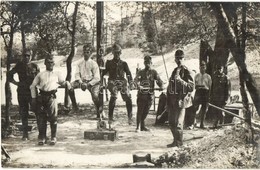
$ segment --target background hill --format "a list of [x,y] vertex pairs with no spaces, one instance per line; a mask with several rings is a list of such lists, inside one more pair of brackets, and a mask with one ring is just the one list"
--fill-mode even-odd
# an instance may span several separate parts
[[[127,62],[132,73],[132,76],[135,77],[137,67],[144,68],[143,61],[144,53],[138,48],[127,48],[122,51],[121,59]],[[199,43],[193,43],[184,47],[183,49],[185,53],[185,64],[189,69],[194,71],[194,74],[199,72]],[[259,80],[260,70],[259,63],[260,65],[260,56],[258,51],[256,50],[247,53],[246,61],[249,71],[254,75],[258,77],[257,81]],[[153,64],[153,68],[156,69],[164,82],[166,87],[168,81],[164,66],[163,61],[162,55],[152,55]],[[236,64],[234,63],[228,67],[228,75],[232,81],[232,90],[237,91],[239,90],[238,70]],[[66,66],[66,56],[55,56],[55,69],[61,72],[63,77],[65,78],[67,73]],[[163,55],[165,59],[166,66],[169,77],[172,71],[176,66],[174,59],[174,53],[176,49],[172,49],[172,51]],[[72,63],[72,82],[74,79],[76,65],[84,60],[82,56],[82,46],[79,46],[76,51],[77,51]],[[5,68],[2,68],[1,91],[1,104],[5,104],[4,85],[6,79],[6,75]],[[91,102],[91,98],[89,96],[86,91],[86,95],[80,95],[81,91],[80,90],[76,90],[77,99],[79,103],[87,103]],[[11,83],[12,95],[12,100],[13,104],[18,104],[17,101],[16,87]],[[58,99],[59,103],[63,103],[64,93],[64,89],[59,89],[58,95]],[[35,61],[39,66],[41,70],[45,70],[44,60],[38,60],[40,61]],[[110,52],[109,54],[105,56],[105,60],[114,58]],[[136,91],[132,91],[134,100]],[[18,79],[17,74],[14,78]],[[121,100],[121,98],[118,99]]]

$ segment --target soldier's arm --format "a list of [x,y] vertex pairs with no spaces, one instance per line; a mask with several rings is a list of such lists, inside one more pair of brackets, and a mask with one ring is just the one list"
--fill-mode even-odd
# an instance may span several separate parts
[[88,83],[93,86],[93,85],[97,84],[100,80],[100,71],[98,66],[97,63],[93,62],[94,64],[94,66],[92,70],[93,75],[93,79]]
[[185,76],[187,76],[187,81],[183,80],[179,75],[177,79],[176,77],[176,81],[177,81],[183,85],[181,86],[183,86],[187,88],[188,92],[192,92],[194,89],[194,85],[193,76],[192,78],[191,74],[189,70],[186,70],[186,72]]
[[188,92],[192,92],[194,89],[194,82],[193,78],[189,72],[188,77],[188,81],[186,85]]
[[31,92],[31,96],[34,100],[35,99],[37,95],[37,91],[36,86],[40,83],[40,79],[39,74],[37,74],[32,83],[30,87]]
[[162,89],[163,89],[163,82],[160,77],[157,71],[155,69],[155,76],[154,74],[156,82],[158,86]]
[[37,89],[36,87],[40,82],[39,74],[37,74],[32,83],[30,87],[31,95],[32,99],[31,104],[33,113],[34,112],[38,111],[37,110],[37,103],[36,99],[37,95]]
[[171,78],[170,76],[167,88],[167,95],[171,94],[173,90],[173,88],[172,90],[173,86],[172,83],[173,85],[172,79],[173,81],[174,71],[172,71]]
[[128,81],[129,85],[133,80],[130,70],[127,63],[125,62],[124,66],[124,70],[127,76]]
[[212,80],[210,75],[208,75],[209,83],[209,91],[211,91],[212,85]]
[[102,72],[101,78],[102,77],[108,73],[109,65],[109,61],[107,61],[105,65],[105,68]]
[[229,96],[230,98],[231,92],[231,83],[229,78],[227,76],[227,87],[225,88],[227,88],[226,92],[225,101],[228,101]]
[[77,82],[82,83],[81,76],[79,63],[76,68],[75,75],[75,81],[79,81]]
[[17,64],[14,68],[9,71],[7,75],[8,77],[9,82],[13,83],[13,84],[18,86],[19,82],[15,81],[13,76],[15,76],[13,75],[17,73],[17,69],[15,68],[17,68]]
[[70,86],[70,85],[69,81],[67,81],[65,80],[60,72],[57,72],[58,76],[58,83],[61,87],[65,87],[65,88]]
[[137,89],[139,89],[140,85],[140,71],[138,71],[135,78],[134,79],[134,84]]

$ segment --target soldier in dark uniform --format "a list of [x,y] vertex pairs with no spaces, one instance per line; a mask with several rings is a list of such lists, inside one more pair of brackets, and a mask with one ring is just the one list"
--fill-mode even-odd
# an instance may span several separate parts
[[[32,105],[34,110],[36,110],[36,111],[39,116],[38,121],[39,119],[39,126],[38,131],[39,129],[38,144],[43,146],[46,141],[46,137],[47,123],[48,120],[50,122],[51,134],[51,138],[50,145],[55,145],[57,140],[56,137],[57,127],[57,123],[58,107],[56,97],[56,93],[59,86],[66,86],[70,85],[68,81],[64,81],[60,72],[53,71],[54,63],[53,56],[50,54],[46,54],[45,62],[46,68],[46,70],[39,73],[34,79],[31,86],[30,85],[32,100]],[[40,92],[38,96],[36,96],[36,87],[38,88]]]
[[[132,125],[132,101],[130,91],[133,87],[133,81],[131,73],[129,69],[128,64],[120,59],[121,51],[121,46],[118,44],[114,44],[112,48],[112,52],[114,56],[114,59],[106,61],[105,70],[103,71],[103,75],[109,74],[108,83],[108,88],[110,92],[111,95],[109,103],[109,121],[110,125],[113,120],[113,114],[118,92],[120,92],[123,99],[126,103],[126,105],[128,116],[128,123]],[[128,81],[130,88],[128,87],[127,82]],[[125,75],[126,73],[127,79],[126,81]]]
[[193,79],[190,72],[187,68],[187,67],[183,65],[184,57],[184,52],[181,50],[177,50],[175,53],[175,61],[178,66],[174,69],[170,78],[169,83],[167,90],[167,101],[168,117],[171,133],[172,131],[173,139],[174,137],[173,143],[167,145],[167,147],[173,147],[177,146],[178,147],[183,145],[183,128],[185,113],[185,108],[187,108],[191,106],[191,98],[190,93],[193,91],[194,87]]
[[[227,103],[230,96],[231,88],[231,84],[229,79],[225,73],[222,71],[224,71],[224,67],[220,65],[217,66],[217,71],[214,73],[212,83],[212,89],[211,102],[212,104],[221,108],[225,108],[224,107]],[[224,122],[224,117],[222,111],[214,108],[212,108],[212,112],[214,115],[214,126],[212,127],[216,128],[218,124],[223,124]]]
[[136,76],[135,79],[135,85],[136,85],[138,89],[137,102],[137,114],[136,119],[137,117],[137,123],[136,132],[140,132],[139,126],[140,124],[141,131],[149,131],[149,130],[145,125],[145,119],[147,116],[149,112],[149,110],[151,106],[154,94],[154,81],[156,81],[161,90],[163,87],[163,82],[160,77],[156,70],[152,69],[151,70],[152,60],[150,56],[145,56],[144,58],[144,62],[145,68],[139,71]]
[[[10,82],[18,86],[17,90],[19,107],[19,112],[21,117],[23,130],[23,135],[22,139],[24,140],[28,140],[28,122],[29,108],[31,100],[30,85],[31,85],[34,78],[40,71],[39,67],[35,63],[31,63],[31,53],[27,48],[24,55],[23,60],[18,62],[15,66],[8,74],[8,75]],[[16,73],[18,74],[19,82],[15,81],[13,77]]]

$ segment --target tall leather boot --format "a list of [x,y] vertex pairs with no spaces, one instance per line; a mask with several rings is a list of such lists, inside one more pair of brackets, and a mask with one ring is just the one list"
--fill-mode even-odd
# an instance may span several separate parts
[[52,122],[50,123],[51,133],[51,140],[50,145],[55,145],[57,140],[56,138],[57,126],[57,122]]
[[177,140],[176,138],[176,143],[178,147],[183,145],[183,131],[181,129],[177,129],[176,132],[176,136]]
[[22,121],[23,135],[22,140],[28,140],[29,139],[28,132],[28,118],[26,117],[22,117]]
[[144,120],[141,120],[141,131],[150,131],[150,129],[148,129],[145,125],[145,124]]
[[112,121],[113,121],[113,114],[115,106],[115,103],[116,99],[112,97],[111,96],[109,103],[109,120]]
[[44,144],[46,141],[46,135],[47,125],[47,121],[41,120],[39,124],[40,125],[39,132],[38,141],[39,139],[38,144],[40,145],[44,145]]
[[130,99],[126,101],[127,112],[128,114],[128,119],[132,119],[132,100]]
[[177,146],[176,141],[176,135],[175,128],[171,127],[171,126],[170,124],[170,128],[173,138],[173,142],[167,145],[168,148]]
[[98,101],[95,101],[94,103],[96,111],[97,118],[100,118],[100,112],[101,114],[100,109],[100,105]]
[[72,106],[72,108],[73,106],[72,111],[74,111],[74,112],[78,110],[77,101],[76,103],[75,93],[74,89],[69,89],[71,90],[68,90],[69,95],[71,100]]

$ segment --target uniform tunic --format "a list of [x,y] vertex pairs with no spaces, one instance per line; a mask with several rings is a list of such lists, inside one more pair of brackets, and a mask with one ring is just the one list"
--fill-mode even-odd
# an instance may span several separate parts
[[139,87],[141,86],[147,89],[139,89],[137,99],[137,128],[139,128],[139,124],[141,123],[141,131],[143,127],[144,129],[144,121],[148,114],[152,103],[154,91],[155,81],[156,81],[158,86],[162,89],[163,83],[159,75],[156,70],[152,69],[141,69],[137,74],[134,81],[135,81],[135,84]]
[[[185,115],[185,108],[189,107],[188,104],[185,99],[190,99],[185,97],[190,94],[189,93],[193,91],[194,86],[193,79],[189,70],[185,66],[181,66],[174,69],[170,78],[169,83],[167,90],[167,101],[168,117],[170,128],[174,138],[174,142],[178,145],[182,145],[183,134],[182,130],[183,130],[184,119]],[[179,75],[181,79],[180,81],[177,81],[176,78],[177,75]]]
[[[17,91],[18,97],[19,108],[19,112],[21,116],[24,132],[25,133],[27,133],[28,120],[29,110],[29,106],[31,101],[31,97],[30,86],[32,83],[34,78],[40,71],[40,70],[37,64],[33,63],[29,63],[29,64],[22,62],[18,62],[15,66],[8,74],[8,76],[10,80],[10,82],[14,82],[14,80],[13,75],[17,73],[19,79]],[[28,134],[23,134],[26,135]]]
[[[127,81],[128,79],[128,83],[131,83],[133,79],[127,63],[125,61],[112,59],[113,60],[108,60],[106,63],[105,70],[103,71],[103,75],[105,75],[108,73],[109,76],[108,81],[108,88],[110,92],[111,95],[109,105],[109,118],[113,120],[113,112],[118,93],[119,92],[120,92],[123,99],[126,103],[127,110],[129,119],[132,118],[132,101],[129,87],[127,85]],[[125,74],[128,77],[126,81]]]

